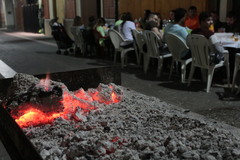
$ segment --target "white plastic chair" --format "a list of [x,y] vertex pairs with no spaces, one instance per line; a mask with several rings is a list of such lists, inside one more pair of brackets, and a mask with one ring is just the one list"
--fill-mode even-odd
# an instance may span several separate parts
[[[235,64],[233,77],[232,88],[232,92],[233,92],[235,87],[235,83],[238,71],[240,70],[240,53],[236,53],[235,58]],[[237,95],[240,91],[240,84],[239,84],[237,93],[236,93]]]
[[145,54],[144,55],[144,73],[147,73],[148,68],[150,60],[150,58],[154,58],[158,59],[158,63],[157,76],[158,78],[160,76],[163,63],[163,59],[166,58],[171,57],[172,55],[165,47],[164,49],[164,45],[161,40],[158,36],[157,34],[152,31],[150,31],[144,30],[142,34],[143,34],[143,38],[146,45],[147,50]]
[[[169,80],[171,78],[173,69],[174,67],[174,63],[175,61],[177,65],[179,61],[181,65],[181,82],[184,83],[185,83],[186,72],[186,68],[188,64],[192,61],[192,58],[187,59],[185,60],[181,59],[181,53],[183,52],[187,52],[189,49],[185,42],[180,38],[176,35],[171,33],[169,33],[165,35],[165,40],[169,49],[172,54],[173,58],[172,59],[171,67],[169,76]],[[176,67],[176,71],[178,71],[178,67]]]
[[74,38],[75,50],[74,48],[75,52],[76,55],[76,51],[77,47],[80,48],[81,51],[84,56],[86,52],[86,45],[84,41],[81,29],[78,27],[73,26],[72,28],[71,26],[71,33],[73,34]]
[[207,38],[202,35],[196,34],[192,34],[187,37],[187,43],[191,51],[192,57],[192,61],[191,70],[190,72],[188,86],[190,86],[195,69],[195,67],[198,67],[202,69],[206,69],[208,72],[207,77],[207,85],[206,92],[209,92],[212,81],[213,75],[214,75],[214,71],[216,68],[223,67],[225,66],[227,71],[228,88],[229,86],[230,88],[230,81],[229,62],[229,58],[228,51],[225,51],[225,56],[223,61],[221,61],[217,64],[212,63],[211,61],[209,52],[213,51],[212,50],[212,47],[210,42]]
[[135,51],[139,52],[138,53],[139,59],[138,58],[139,62],[138,60],[138,65],[140,65],[142,57],[145,53],[143,49],[144,44],[145,44],[142,33],[135,29],[133,29],[132,31],[133,39],[134,37]]
[[[125,41],[121,34],[117,31],[113,29],[109,29],[108,33],[111,40],[115,49],[114,58],[114,63],[116,63],[117,55],[118,52],[122,53],[121,54],[121,67],[123,68],[125,64],[126,54],[127,53],[130,51],[134,51],[135,50],[134,47],[124,48],[121,46],[124,42],[128,42],[127,41],[126,39]],[[138,54],[136,54],[136,59],[138,63]]]

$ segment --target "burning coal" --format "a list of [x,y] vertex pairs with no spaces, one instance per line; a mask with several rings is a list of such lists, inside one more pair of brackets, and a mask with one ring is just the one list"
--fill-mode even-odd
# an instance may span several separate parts
[[81,88],[78,90],[73,92],[69,91],[63,83],[51,81],[48,75],[46,79],[39,79],[30,75],[22,74],[17,74],[14,79],[9,90],[8,97],[11,97],[5,102],[5,106],[11,110],[12,117],[13,117],[20,127],[24,127],[35,126],[53,122],[53,120],[59,117],[69,120],[73,119],[76,121],[85,121],[87,115],[90,110],[94,110],[98,109],[101,105],[108,105],[114,103],[118,103],[122,98],[122,93],[121,89],[114,84],[105,85],[101,84],[95,89],[89,89],[85,91]]

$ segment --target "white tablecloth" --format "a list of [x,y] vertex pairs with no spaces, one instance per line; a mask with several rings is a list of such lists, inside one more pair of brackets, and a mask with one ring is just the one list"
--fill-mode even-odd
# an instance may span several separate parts
[[223,45],[223,47],[238,48],[240,48],[240,38],[238,35],[238,39],[236,42],[235,39],[233,37],[233,33],[215,33],[215,34],[221,42]]

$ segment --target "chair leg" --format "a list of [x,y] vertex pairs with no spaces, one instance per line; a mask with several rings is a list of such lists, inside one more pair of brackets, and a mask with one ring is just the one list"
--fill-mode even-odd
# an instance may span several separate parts
[[171,78],[174,65],[174,60],[172,58],[171,66],[170,70],[169,79]]
[[161,72],[163,63],[163,58],[159,58],[161,59],[158,59],[158,66],[157,73],[157,77],[160,77]]
[[203,82],[206,82],[206,78],[207,72],[206,74],[206,69],[201,68],[201,74]]
[[139,53],[135,50],[136,57],[137,65],[140,66],[139,55]]
[[188,81],[188,88],[190,86],[194,72],[195,72],[195,66],[192,65],[191,68]]
[[150,60],[150,57],[145,55],[144,56],[144,71],[145,75],[147,72]]
[[230,70],[229,63],[227,63],[226,67],[227,75],[228,87],[230,90]]
[[124,68],[125,55],[125,52],[123,50],[121,53],[121,67]]
[[181,79],[182,83],[185,83],[186,71],[186,64],[184,63],[185,64],[181,64]]
[[211,85],[214,72],[214,68],[210,68],[208,71],[208,75],[207,86],[206,92],[209,92],[210,90]]
[[116,64],[117,56],[117,51],[115,51],[114,54],[114,64]]
[[138,64],[140,67],[142,57],[142,53],[139,53],[138,60]]
[[237,74],[239,67],[238,68],[239,64],[238,65],[239,61],[237,60],[236,59],[235,64],[234,71],[232,85],[232,93],[234,90],[235,86],[235,82]]

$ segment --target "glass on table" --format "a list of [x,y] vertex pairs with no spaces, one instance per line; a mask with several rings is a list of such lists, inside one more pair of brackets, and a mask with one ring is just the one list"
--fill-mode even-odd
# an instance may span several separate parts
[[234,35],[234,41],[238,41],[239,39],[239,32],[235,32]]

